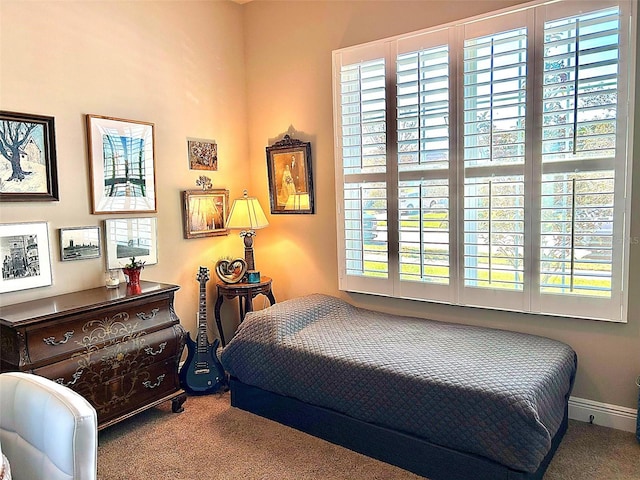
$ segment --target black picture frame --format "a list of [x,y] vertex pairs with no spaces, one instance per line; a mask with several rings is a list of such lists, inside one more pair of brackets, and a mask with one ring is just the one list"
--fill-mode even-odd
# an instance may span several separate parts
[[271,214],[315,214],[312,168],[311,146],[310,142],[304,142],[285,135],[283,139],[266,148]]
[[70,261],[100,258],[101,254],[100,227],[96,226],[85,226],[81,227],[73,227],[59,228],[60,257],[61,261]]
[[[4,111],[0,111],[0,202],[49,201],[59,201],[54,117],[41,115]],[[18,152],[19,162],[12,161],[16,154],[11,152]]]

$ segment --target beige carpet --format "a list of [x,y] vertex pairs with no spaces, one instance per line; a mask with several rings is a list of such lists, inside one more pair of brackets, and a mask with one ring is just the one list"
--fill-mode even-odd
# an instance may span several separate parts
[[[212,479],[268,480],[408,480],[422,478],[399,468],[386,464],[254,415],[231,407],[227,394],[198,397],[188,397],[182,414],[172,414],[169,402],[104,430],[99,434],[98,475],[99,480],[189,480]],[[545,476],[544,480],[640,480],[640,447],[631,433],[571,421],[569,429]]]

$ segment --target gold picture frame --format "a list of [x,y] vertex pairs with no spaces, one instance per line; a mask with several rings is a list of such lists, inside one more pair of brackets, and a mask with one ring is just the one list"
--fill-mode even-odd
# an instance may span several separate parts
[[205,190],[188,190],[182,192],[182,205],[183,215],[184,239],[228,235],[227,220],[229,209],[229,191],[225,189],[207,189]]

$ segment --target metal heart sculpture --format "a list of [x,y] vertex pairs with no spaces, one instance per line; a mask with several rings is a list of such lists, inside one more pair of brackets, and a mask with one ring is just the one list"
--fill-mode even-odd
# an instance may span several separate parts
[[244,259],[238,257],[237,259],[231,260],[222,259],[217,262],[215,266],[215,270],[216,274],[221,281],[228,284],[232,284],[240,282],[245,276],[247,269],[247,265]]

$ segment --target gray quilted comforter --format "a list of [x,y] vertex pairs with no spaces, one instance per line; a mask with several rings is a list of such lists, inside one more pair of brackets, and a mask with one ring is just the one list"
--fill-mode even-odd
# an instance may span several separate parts
[[561,424],[576,369],[576,354],[567,344],[542,337],[500,330],[398,316],[361,309],[331,296],[315,294],[279,303],[264,310],[248,313],[233,339],[222,352],[221,360],[227,372],[244,383],[343,413],[355,418],[421,437],[433,443],[486,457],[514,469],[529,472],[536,470],[550,448],[552,438]]

